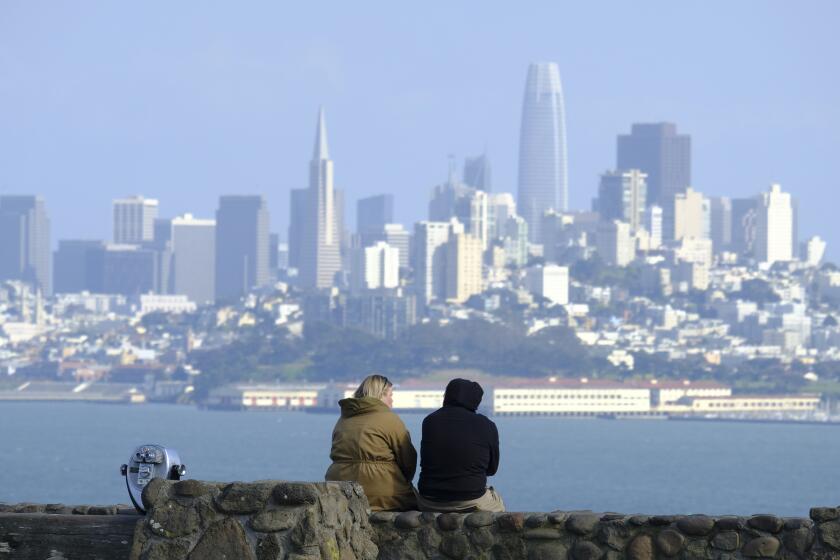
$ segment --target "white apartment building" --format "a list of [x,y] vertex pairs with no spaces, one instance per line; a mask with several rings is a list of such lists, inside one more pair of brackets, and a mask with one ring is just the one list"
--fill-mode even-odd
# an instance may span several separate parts
[[415,253],[414,257],[415,277],[418,298],[425,304],[437,299],[446,299],[446,266],[447,262],[446,247],[450,237],[450,233],[463,233],[463,226],[456,219],[449,222],[436,222],[426,221],[418,222],[415,226]]
[[544,266],[537,266],[528,268],[525,273],[525,285],[529,292],[545,298],[555,304],[564,305],[569,303],[569,271],[567,267],[552,265],[546,265]]
[[706,218],[706,207],[703,194],[695,191],[689,187],[685,192],[676,194],[674,199],[673,226],[673,240],[679,240],[685,237],[703,238],[707,235]]
[[446,246],[446,300],[455,303],[464,303],[470,296],[483,292],[483,254],[482,243],[480,239],[471,235],[463,233],[458,233],[451,236]]
[[756,259],[760,262],[772,264],[778,261],[789,261],[793,259],[793,208],[790,194],[782,191],[780,185],[774,183],[768,192],[761,194],[758,201],[757,210],[755,250]]
[[385,288],[395,288],[399,286],[399,272],[400,252],[397,247],[393,247],[384,242],[378,242],[371,246],[354,250],[354,256],[351,268],[351,288],[355,291]]
[[612,265],[623,267],[629,264],[635,258],[635,243],[628,223],[616,220],[599,224],[597,235],[597,250],[602,259],[605,262]]
[[140,296],[140,313],[144,314],[156,312],[173,313],[187,313],[195,311],[197,306],[194,302],[190,301],[186,295],[144,294]]

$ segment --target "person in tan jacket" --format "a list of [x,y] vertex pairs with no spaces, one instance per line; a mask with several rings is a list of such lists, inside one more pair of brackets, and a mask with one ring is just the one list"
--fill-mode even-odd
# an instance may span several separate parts
[[408,431],[399,416],[392,411],[392,384],[386,377],[379,375],[370,375],[363,381],[352,397],[339,401],[341,416],[333,429],[330,457],[332,462],[324,478],[329,481],[358,481],[363,488],[373,511],[390,510],[417,510],[416,498],[411,483],[416,470],[417,455]]

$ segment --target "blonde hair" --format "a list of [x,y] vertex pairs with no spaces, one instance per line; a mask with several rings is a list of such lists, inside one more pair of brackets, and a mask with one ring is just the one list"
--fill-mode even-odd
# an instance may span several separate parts
[[354,393],[355,398],[371,397],[381,399],[385,396],[387,390],[393,386],[386,376],[374,374],[365,378]]

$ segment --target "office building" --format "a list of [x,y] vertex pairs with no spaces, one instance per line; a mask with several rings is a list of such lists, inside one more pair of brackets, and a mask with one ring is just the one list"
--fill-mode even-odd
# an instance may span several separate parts
[[814,236],[802,243],[801,253],[800,257],[802,261],[810,266],[819,266],[824,256],[826,247],[826,242],[818,236]]
[[731,203],[732,211],[732,228],[731,249],[736,252],[742,255],[753,255],[756,236],[756,229],[758,210],[757,198],[753,197],[745,198],[732,199]]
[[200,305],[214,302],[215,296],[216,221],[207,219],[196,219],[190,213],[171,220],[171,238],[173,267],[172,272],[173,284],[172,293],[178,295],[186,295],[190,301]]
[[663,239],[663,211],[661,207],[655,205],[647,208],[645,215],[645,226],[650,236],[649,239],[649,245],[650,249],[654,250],[659,248]]
[[378,236],[382,233],[385,224],[389,224],[394,222],[394,197],[390,194],[382,194],[361,199],[357,203],[357,212],[356,229],[361,239],[361,245],[364,247],[369,245],[373,242],[379,240]]
[[480,294],[483,290],[482,268],[483,264],[483,247],[480,239],[467,233],[452,233],[446,245],[446,301],[453,303],[464,303],[473,295]]
[[606,264],[622,267],[628,265],[635,257],[635,245],[631,233],[629,223],[614,220],[609,222],[603,222],[599,225],[597,233],[597,250],[600,257]]
[[88,255],[93,251],[101,251],[104,247],[104,242],[97,240],[59,240],[58,248],[54,255],[53,263],[54,271],[54,292],[58,294],[79,293],[85,291],[91,291],[91,280],[88,276]]
[[384,224],[381,239],[390,246],[399,249],[399,267],[402,269],[408,269],[410,265],[410,256],[411,238],[409,233],[402,224],[392,223]]
[[414,255],[414,281],[419,304],[425,305],[435,300],[446,300],[446,246],[450,237],[450,233],[464,233],[463,225],[453,219],[451,222],[435,222],[425,221],[416,223],[414,239],[415,250]]
[[142,294],[161,292],[159,268],[160,264],[157,252],[152,249],[134,245],[109,244],[97,249],[91,248],[87,254],[87,275],[91,293],[116,294],[127,296],[138,296]]
[[140,244],[154,241],[155,236],[155,222],[158,217],[159,205],[158,200],[145,198],[141,196],[134,196],[125,198],[113,200],[113,243],[118,244]]
[[506,223],[509,218],[517,215],[516,210],[516,203],[511,193],[496,193],[489,194],[487,203],[488,209],[488,237],[492,240],[499,239],[505,236]]
[[793,229],[793,208],[790,194],[782,191],[780,185],[773,183],[769,191],[760,195],[757,206],[755,257],[757,261],[770,264],[779,261],[789,261],[793,259],[793,244],[794,240]]
[[300,284],[305,289],[323,289],[333,286],[336,275],[342,268],[343,219],[341,215],[343,207],[341,197],[336,195],[333,182],[334,178],[333,162],[329,157],[324,109],[320,109],[319,114],[314,149],[309,171],[309,185],[301,227]]
[[564,100],[558,65],[554,63],[534,63],[529,67],[523,101],[519,153],[518,212],[528,223],[530,240],[535,243],[542,243],[540,228],[542,215],[549,210],[566,211],[568,202],[568,179]]
[[307,205],[308,189],[292,189],[290,192],[290,207],[288,234],[289,257],[288,262],[289,267],[299,269],[301,265],[301,253],[303,246],[303,236],[304,238],[303,226],[307,210]]
[[351,268],[351,290],[356,293],[366,290],[373,290],[383,288],[396,288],[399,284],[399,249],[391,246],[384,242],[380,241],[368,247],[353,249],[353,262]]
[[644,213],[646,205],[646,175],[637,169],[606,172],[601,177],[596,209],[605,221],[617,220],[624,221],[630,224],[631,230],[635,231],[644,225]]
[[567,267],[554,265],[537,265],[539,266],[530,267],[526,270],[524,279],[526,288],[532,294],[545,298],[552,304],[564,305],[569,303],[569,271]]
[[663,213],[663,232],[667,239],[678,241],[685,237],[705,238],[707,230],[706,226],[704,196],[689,187],[684,192],[674,195],[670,210]]
[[19,280],[27,283],[49,296],[52,292],[52,284],[50,234],[50,223],[43,199],[37,196],[19,195],[0,195],[0,280]]
[[218,209],[216,213],[215,258],[215,296],[217,301],[234,302],[255,288],[265,286],[269,281],[269,215],[265,199],[258,195],[229,195],[220,197]]
[[676,124],[668,123],[657,123],[653,124],[633,124],[629,135],[619,135],[617,139],[617,170],[638,169],[647,175],[647,203],[667,207],[675,195],[685,192],[691,183],[691,139],[689,135],[677,134]]
[[710,237],[713,243],[714,250],[717,252],[728,250],[732,243],[732,202],[730,198],[726,197],[713,197],[708,199],[710,207]]
[[467,157],[465,160],[463,174],[463,183],[472,188],[483,191],[488,193],[492,191],[492,174],[489,159],[486,154],[474,157]]

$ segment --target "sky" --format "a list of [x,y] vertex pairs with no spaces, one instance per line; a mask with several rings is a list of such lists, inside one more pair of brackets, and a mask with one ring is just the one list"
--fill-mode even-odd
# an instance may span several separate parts
[[346,190],[346,220],[354,224],[356,199],[388,191],[396,195],[396,219],[407,224],[425,218],[430,188],[446,179],[450,153],[458,160],[487,151],[493,168],[493,190],[515,192],[521,107],[528,63],[548,60],[559,64],[565,97],[571,209],[588,209],[601,173],[615,166],[615,135],[628,132],[632,123],[670,121],[693,138],[692,183],[706,195],[751,196],[778,182],[800,201],[800,239],[817,233],[829,242],[828,257],[840,260],[839,179],[834,165],[840,145],[840,1],[727,1],[453,2],[277,2],[149,1],[145,2],[2,0],[0,4],[0,194],[38,194],[44,197],[57,239],[111,237],[111,199],[132,194],[158,198],[164,218],[186,213],[212,218],[222,194],[264,194],[268,200],[272,231],[286,235],[290,189],[306,187],[319,106],[324,106],[337,187]]

